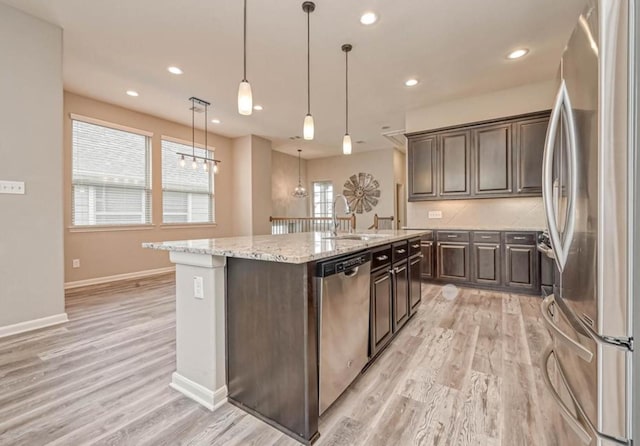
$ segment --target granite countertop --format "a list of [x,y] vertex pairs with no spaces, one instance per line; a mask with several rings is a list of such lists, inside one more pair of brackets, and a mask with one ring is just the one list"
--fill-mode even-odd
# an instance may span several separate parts
[[[143,248],[197,254],[232,257],[298,264],[358,251],[368,248],[423,235],[428,234],[431,230],[380,230],[376,231],[356,231],[350,235],[371,235],[367,240],[345,240],[325,239],[332,235],[328,232],[313,232],[273,235],[232,237],[224,238],[156,242],[142,243]],[[344,232],[338,235],[349,235]]]
[[438,230],[449,230],[480,231],[502,231],[525,232],[542,232],[547,228],[541,227],[524,227],[502,226],[497,224],[492,226],[482,225],[450,225],[434,226],[429,228],[425,227],[404,227],[405,230],[429,230],[433,231]]

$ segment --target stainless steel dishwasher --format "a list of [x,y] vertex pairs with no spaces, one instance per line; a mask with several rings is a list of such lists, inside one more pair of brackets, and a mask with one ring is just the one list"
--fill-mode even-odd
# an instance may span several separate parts
[[320,415],[338,398],[361,371],[368,361],[371,253],[366,252],[333,259],[318,264],[316,277],[319,296],[319,409]]

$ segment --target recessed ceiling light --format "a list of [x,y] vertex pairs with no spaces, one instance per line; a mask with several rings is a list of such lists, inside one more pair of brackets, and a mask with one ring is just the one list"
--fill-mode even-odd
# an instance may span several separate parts
[[171,66],[166,69],[171,73],[176,75],[180,75],[184,73],[183,72],[179,67],[173,66]]
[[218,119],[212,119],[211,122],[215,124],[219,124],[222,122]]
[[517,59],[522,57],[526,55],[529,51],[529,50],[525,48],[521,48],[513,51],[508,54],[507,57],[509,59]]
[[132,90],[128,90],[127,89],[126,94],[133,97],[138,97],[139,95],[140,94],[136,91]]
[[361,16],[360,21],[363,25],[371,25],[377,22],[378,18],[378,16],[373,12],[366,12]]
[[258,111],[262,111],[263,109],[264,108],[260,105],[256,105],[252,108],[254,108],[254,110]]
[[420,82],[416,79],[412,78],[405,81],[405,85],[409,87],[411,87],[416,85]]

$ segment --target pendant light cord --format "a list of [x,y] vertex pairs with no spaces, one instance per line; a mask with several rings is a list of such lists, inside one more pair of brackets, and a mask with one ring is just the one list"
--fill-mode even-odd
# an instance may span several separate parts
[[191,99],[192,103],[192,154],[195,158],[195,99],[193,98]]
[[247,81],[246,77],[247,55],[247,0],[244,0],[244,8],[243,19],[244,23],[243,38],[243,49],[244,53],[243,60],[243,82]]
[[308,91],[308,113],[310,116],[310,12],[311,11],[307,10],[307,65]]
[[205,105],[205,139],[204,137],[205,143],[205,156],[208,157],[208,128],[207,130],[208,124],[208,105]]
[[298,162],[299,178],[299,186],[301,183],[301,166],[300,168],[301,162],[301,151],[302,150],[298,149],[299,163]]
[[348,51],[345,51],[345,89],[346,93],[345,110],[345,131],[347,135],[349,132],[349,95],[348,72]]

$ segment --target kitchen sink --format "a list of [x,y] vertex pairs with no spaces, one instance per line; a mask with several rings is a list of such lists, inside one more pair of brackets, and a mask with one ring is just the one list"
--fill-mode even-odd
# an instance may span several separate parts
[[355,240],[366,241],[378,238],[384,238],[384,235],[376,234],[345,234],[343,235],[321,237],[325,240]]

